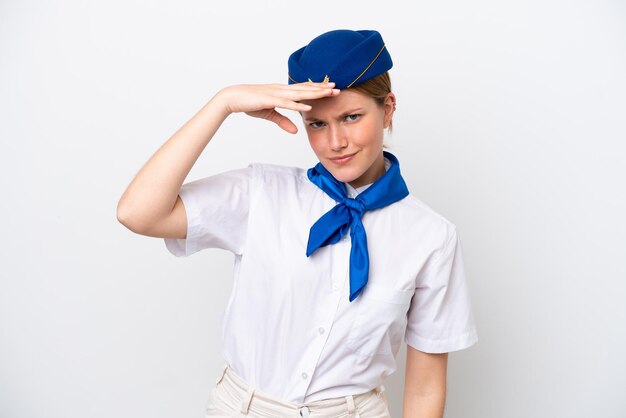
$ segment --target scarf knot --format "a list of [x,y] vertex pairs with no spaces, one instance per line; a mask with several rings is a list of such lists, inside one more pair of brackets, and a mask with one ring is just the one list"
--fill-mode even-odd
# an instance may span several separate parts
[[337,243],[347,232],[349,227],[352,240],[350,254],[350,302],[357,298],[363,290],[368,280],[369,270],[369,259],[366,233],[361,220],[367,211],[382,208],[402,199],[410,193],[400,173],[398,159],[392,154],[383,150],[383,154],[391,164],[388,170],[365,190],[354,199],[347,196],[346,185],[335,179],[329,171],[320,163],[307,171],[308,178],[331,198],[339,203],[319,218],[313,225],[310,230],[306,253],[307,258],[319,248]]
[[357,199],[349,198],[344,199],[343,204],[348,208],[353,219],[356,218],[360,219],[363,214],[364,214],[365,210],[365,206],[363,202],[357,197]]

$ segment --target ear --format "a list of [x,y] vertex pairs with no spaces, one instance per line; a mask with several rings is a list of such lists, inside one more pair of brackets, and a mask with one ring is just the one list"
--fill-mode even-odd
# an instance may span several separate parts
[[384,128],[387,128],[393,119],[393,115],[396,109],[396,97],[393,92],[389,92],[385,98],[383,103],[384,115]]

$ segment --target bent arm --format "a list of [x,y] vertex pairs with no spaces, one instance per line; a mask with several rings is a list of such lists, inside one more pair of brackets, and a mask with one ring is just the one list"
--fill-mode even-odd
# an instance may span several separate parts
[[117,207],[117,218],[121,223],[134,232],[155,237],[170,238],[186,238],[187,220],[184,206],[178,195],[183,182],[198,158],[223,122],[230,113],[244,112],[251,116],[266,119],[275,123],[284,130],[293,134],[297,133],[297,128],[290,119],[276,111],[276,107],[301,111],[308,111],[313,107],[297,101],[331,96],[339,94],[339,90],[331,88],[335,83],[328,83],[300,83],[288,85],[280,84],[251,85],[245,84],[227,87],[221,90],[172,136],[155,153],[141,169],[122,196]]
[[407,355],[403,407],[403,418],[443,418],[446,395],[446,381],[448,353],[441,353],[433,354],[420,351],[407,344]]
[[198,158],[223,122],[229,114],[228,108],[222,103],[220,93],[218,93],[164,143],[143,166],[124,192],[117,205],[117,218],[121,223],[134,232],[145,235],[173,238],[186,238],[186,219],[182,202],[178,196],[179,191],[185,179]]

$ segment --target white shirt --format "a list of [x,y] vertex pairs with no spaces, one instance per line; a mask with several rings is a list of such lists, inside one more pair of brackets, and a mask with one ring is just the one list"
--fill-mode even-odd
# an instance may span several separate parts
[[[310,227],[337,203],[308,179],[306,169],[266,164],[251,164],[245,168],[233,170],[184,184],[179,192],[188,218],[187,239],[165,239],[166,248],[176,256],[187,256],[205,248],[221,248],[235,253],[233,289],[224,314],[222,328],[224,358],[237,374],[255,388],[283,400],[301,403],[365,392],[381,384],[396,368],[396,357],[402,341],[423,352],[438,353],[464,349],[475,343],[477,337],[463,265],[460,241],[455,226],[412,195],[381,209],[366,212],[362,218],[367,237],[370,264],[368,281],[363,291],[353,302],[349,302],[349,257],[351,246],[349,233],[338,243],[320,248],[308,258],[306,250]],[[370,185],[357,190],[346,184],[352,198]]]

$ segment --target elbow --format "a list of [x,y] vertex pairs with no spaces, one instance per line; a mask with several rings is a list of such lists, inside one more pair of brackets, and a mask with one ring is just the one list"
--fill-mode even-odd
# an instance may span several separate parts
[[118,221],[128,229],[138,234],[145,234],[145,226],[142,225],[140,221],[140,217],[134,214],[124,205],[120,202],[117,206],[116,211],[116,216]]

